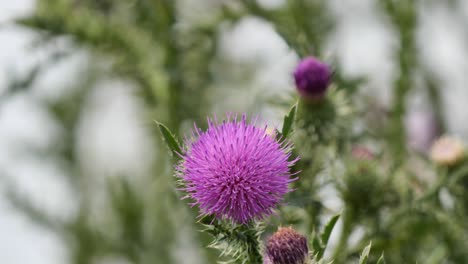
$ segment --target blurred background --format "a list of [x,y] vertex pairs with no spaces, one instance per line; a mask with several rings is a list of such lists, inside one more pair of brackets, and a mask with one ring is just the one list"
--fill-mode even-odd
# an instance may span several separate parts
[[180,0],[176,1],[140,0],[18,0],[0,2],[0,259],[2,263],[131,263],[135,259],[151,261],[156,255],[163,264],[166,257],[176,263],[210,263],[195,246],[190,217],[168,194],[172,192],[171,165],[153,120],[162,121],[181,137],[197,122],[203,126],[206,116],[236,111],[259,114],[272,126],[280,126],[284,109],[282,103],[295,92],[291,72],[301,56],[315,55],[334,66],[342,83],[360,87],[357,92],[378,110],[386,111],[395,106],[398,96],[406,141],[415,151],[426,152],[436,134],[451,133],[468,141],[468,1],[399,0],[409,13],[392,14],[391,1],[355,0],[313,1],[312,9],[296,8],[285,0]]

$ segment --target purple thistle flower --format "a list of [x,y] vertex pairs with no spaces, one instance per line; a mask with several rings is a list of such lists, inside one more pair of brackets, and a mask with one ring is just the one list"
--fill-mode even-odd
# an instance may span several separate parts
[[314,57],[307,57],[300,61],[294,72],[294,77],[296,86],[298,91],[300,95],[309,100],[319,99],[323,97],[330,83],[331,75],[331,71],[328,65],[322,62]]
[[266,128],[259,128],[255,126],[255,122],[248,123],[244,114],[241,120],[228,116],[227,120],[220,124],[208,119],[209,126],[205,133],[195,126],[194,140],[187,143],[187,149],[183,155],[183,159],[177,170],[185,185],[183,188],[194,201],[193,205],[199,205],[202,214],[212,214],[219,218],[226,218],[238,223],[244,224],[255,218],[262,218],[271,214],[274,207],[281,202],[285,194],[289,191],[288,184],[296,179],[291,179],[291,175],[289,168],[298,160],[288,161],[291,154],[291,144],[280,144],[275,138],[267,133]]
[[266,246],[266,250],[264,258],[264,264],[303,264],[308,263],[309,259],[309,252],[308,245],[306,237],[300,234],[292,228],[284,228],[280,227],[277,232],[272,235],[268,240]]

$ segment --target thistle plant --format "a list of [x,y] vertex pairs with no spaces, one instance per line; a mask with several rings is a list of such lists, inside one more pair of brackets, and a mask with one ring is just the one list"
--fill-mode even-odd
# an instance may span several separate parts
[[[2,98],[6,101],[23,92],[39,102],[61,130],[50,148],[31,151],[32,155],[56,162],[67,176],[77,207],[67,217],[57,217],[8,184],[8,200],[33,220],[59,237],[67,249],[70,263],[80,264],[121,263],[207,264],[218,263],[266,264],[430,263],[468,263],[468,166],[463,135],[457,135],[445,125],[441,84],[428,72],[416,37],[425,5],[436,5],[430,1],[404,0],[381,0],[372,8],[391,30],[395,45],[390,58],[395,66],[389,86],[392,102],[386,105],[367,93],[369,76],[346,76],[337,53],[330,43],[338,25],[329,0],[286,0],[276,7],[266,6],[263,1],[105,0],[39,0],[33,13],[18,20],[17,24],[34,32],[36,46],[66,46],[36,67],[22,80],[13,79]],[[101,83],[110,79],[126,84],[143,112],[134,117],[147,135],[148,168],[139,174],[127,171],[120,175],[106,175],[105,183],[96,176],[89,176],[80,148],[83,120],[87,120],[89,101]],[[285,84],[282,90],[256,88],[259,65],[235,61],[227,56],[234,46],[224,47],[226,34],[238,31],[236,27],[251,19],[266,24],[298,62],[279,74],[270,68],[262,69],[262,76],[281,74]],[[44,100],[29,90],[49,66],[67,60],[67,55],[86,53],[87,62],[69,93],[53,101]],[[422,147],[415,147],[404,131],[417,138],[423,134],[405,123],[412,94],[421,95],[436,120]],[[433,142],[433,136],[440,133],[447,135]],[[431,151],[426,154],[427,146],[433,144]]]

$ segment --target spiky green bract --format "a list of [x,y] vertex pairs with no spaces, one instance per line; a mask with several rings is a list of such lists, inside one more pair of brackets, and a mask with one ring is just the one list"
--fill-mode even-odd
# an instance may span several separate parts
[[297,136],[306,141],[301,141],[307,143],[309,142],[314,143],[327,144],[338,138],[346,138],[349,133],[348,127],[350,118],[353,111],[350,105],[350,101],[347,94],[344,90],[339,90],[335,87],[331,87],[326,97],[319,101],[310,101],[300,100],[297,111]]
[[228,263],[251,264],[262,264],[261,247],[261,242],[260,238],[264,230],[264,226],[259,222],[242,225],[209,217],[205,217],[202,221],[205,227],[203,231],[212,235],[214,239],[208,247],[219,250],[221,259],[223,259],[217,263]]

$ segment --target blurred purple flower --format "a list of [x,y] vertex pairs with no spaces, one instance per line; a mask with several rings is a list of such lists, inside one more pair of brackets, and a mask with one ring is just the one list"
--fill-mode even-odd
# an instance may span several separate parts
[[300,61],[294,72],[294,77],[297,89],[300,95],[307,99],[318,99],[322,98],[326,91],[330,83],[331,79],[331,71],[328,65],[322,62],[314,57],[307,57],[301,61]]
[[410,148],[419,152],[426,153],[431,147],[433,142],[438,138],[440,134],[440,130],[438,126],[437,121],[432,111],[412,111],[405,117],[405,123],[407,140]]
[[277,232],[272,235],[268,240],[266,246],[266,250],[264,258],[264,264],[303,264],[308,263],[309,257],[309,252],[308,245],[306,237],[300,234],[296,231],[290,227],[286,228],[280,227]]
[[208,119],[209,128],[204,132],[197,128],[193,134],[194,140],[187,143],[188,148],[183,155],[183,162],[176,168],[185,184],[184,190],[188,192],[187,196],[195,201],[192,205],[199,205],[202,214],[213,214],[219,218],[228,218],[237,223],[244,224],[255,218],[262,218],[271,214],[274,207],[282,200],[284,195],[289,192],[288,185],[292,180],[289,167],[293,165],[297,159],[288,161],[291,155],[291,145],[279,143],[276,139],[268,134],[266,128],[257,128],[254,122],[248,123],[244,114],[241,120],[228,116],[227,120],[220,124]]

